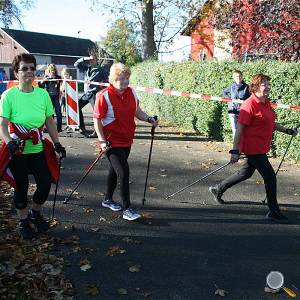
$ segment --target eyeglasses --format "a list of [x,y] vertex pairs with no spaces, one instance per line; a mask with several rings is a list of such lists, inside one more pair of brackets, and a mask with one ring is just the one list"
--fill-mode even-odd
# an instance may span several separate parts
[[31,71],[36,71],[36,67],[32,66],[28,67],[26,66],[24,66],[18,70],[18,71],[22,72],[20,71],[25,72],[30,70]]

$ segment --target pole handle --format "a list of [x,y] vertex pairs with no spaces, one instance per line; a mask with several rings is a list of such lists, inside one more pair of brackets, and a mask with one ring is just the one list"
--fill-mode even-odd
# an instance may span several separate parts
[[[152,126],[151,131],[151,135],[154,136],[155,126]],[[157,121],[158,117],[155,115],[153,118]]]

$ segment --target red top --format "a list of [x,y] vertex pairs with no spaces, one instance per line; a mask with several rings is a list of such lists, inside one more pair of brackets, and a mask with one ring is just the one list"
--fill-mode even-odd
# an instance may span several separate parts
[[94,109],[93,117],[101,120],[103,128],[103,132],[106,140],[110,141],[113,147],[129,147],[133,142],[134,134],[136,125],[134,119],[137,108],[139,103],[134,91],[128,87],[121,95],[111,84],[110,86],[102,90],[96,94],[96,99]]
[[267,153],[270,149],[275,122],[275,113],[271,107],[269,99],[263,104],[256,95],[252,94],[249,98],[242,103],[240,110],[238,121],[241,124],[246,125],[241,135],[239,148],[240,152],[247,154],[263,154]]

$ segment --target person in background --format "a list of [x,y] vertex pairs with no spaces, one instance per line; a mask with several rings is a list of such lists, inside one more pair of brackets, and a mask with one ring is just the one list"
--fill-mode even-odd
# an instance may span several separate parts
[[[228,87],[224,89],[223,94],[224,97],[239,100],[246,100],[250,95],[249,88],[247,84],[243,81],[243,76],[242,72],[238,70],[234,70],[232,74],[233,79],[234,83]],[[234,137],[236,131],[238,118],[240,109],[240,103],[228,102],[228,114],[232,130],[233,136]]]
[[60,101],[61,111],[67,112],[66,111],[66,100],[65,96],[66,84],[66,80],[71,80],[72,78],[69,73],[67,69],[65,68],[63,68],[61,72],[61,79],[63,79],[60,86]]
[[[107,180],[107,188],[105,198],[102,202],[102,206],[110,209],[114,211],[118,211],[123,209],[123,218],[127,220],[136,220],[142,216],[131,208],[129,184],[129,170],[128,159],[133,141],[135,129],[135,117],[141,120],[149,123],[156,127],[159,123],[152,117],[151,117],[141,110],[138,99],[134,91],[128,86],[131,73],[130,69],[121,63],[114,63],[110,69],[109,80],[110,86],[97,93],[93,117],[95,130],[99,140],[100,146],[103,151],[107,150],[106,154],[110,164]],[[123,206],[113,201],[113,194],[117,186],[118,181],[120,186],[120,194]],[[108,149],[108,141],[111,144]]]
[[2,81],[7,81],[8,79],[8,78],[4,69],[2,68],[0,68],[0,96],[1,96],[1,95],[6,89],[7,84],[3,82],[1,82]]
[[273,131],[276,130],[291,135],[297,135],[297,129],[290,128],[286,128],[275,122],[275,114],[268,98],[270,90],[270,77],[263,74],[257,74],[252,79],[250,86],[251,95],[241,106],[238,121],[238,125],[233,144],[233,148],[229,152],[231,156],[230,162],[235,163],[240,159],[240,153],[246,154],[246,160],[239,171],[215,186],[211,186],[209,190],[213,195],[216,202],[220,204],[224,203],[222,196],[227,189],[251,177],[256,169],[264,179],[267,201],[269,209],[266,218],[272,221],[280,223],[288,223],[288,218],[281,213],[277,200],[277,188],[276,175],[268,159],[267,154],[271,146]]
[[[19,81],[18,85],[7,90],[2,94],[0,102],[0,136],[4,142],[0,150],[0,177],[4,178],[3,174],[9,174],[13,176],[14,192],[14,202],[20,221],[18,228],[20,235],[26,240],[31,240],[34,236],[34,232],[31,225],[35,227],[38,232],[46,232],[49,228],[49,223],[42,217],[41,210],[49,194],[51,183],[56,175],[58,180],[58,168],[57,159],[54,150],[58,153],[62,159],[66,157],[66,152],[64,147],[60,144],[57,130],[53,118],[53,107],[48,93],[43,89],[32,85],[35,77],[36,63],[36,58],[32,55],[27,53],[23,53],[18,55],[13,59],[12,66],[15,76]],[[32,197],[33,201],[32,208],[28,212],[28,188],[29,184],[28,175],[28,170],[33,174],[36,184],[36,189]],[[45,125],[54,144],[54,149],[52,143],[48,140],[44,140],[43,131]]]
[[[109,69],[110,65],[106,63],[101,66],[98,65],[97,57],[93,56],[88,57],[83,57],[77,60],[73,65],[81,71],[81,72],[85,72],[84,80],[87,81],[104,82],[108,82]],[[86,82],[84,85],[84,92],[83,96],[79,100],[79,110],[80,128],[82,133],[85,137],[92,138],[97,138],[95,131],[91,134],[87,133],[84,120],[82,109],[89,103],[91,104],[92,108],[94,108],[95,100],[96,93],[102,89],[100,85],[91,84]]]
[[55,111],[57,127],[57,131],[60,132],[62,131],[62,116],[59,98],[60,96],[60,86],[61,82],[58,80],[56,81],[52,79],[61,79],[61,77],[57,74],[57,70],[55,65],[53,64],[49,64],[46,69],[44,79],[41,84],[41,87],[45,88],[49,94]]

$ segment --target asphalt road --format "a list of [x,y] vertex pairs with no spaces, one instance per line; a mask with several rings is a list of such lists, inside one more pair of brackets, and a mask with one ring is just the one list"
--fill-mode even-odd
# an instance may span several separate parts
[[[199,178],[228,161],[227,151],[229,146],[222,143],[212,143],[194,134],[182,134],[173,128],[161,127],[156,130],[145,206],[142,206],[142,201],[150,142],[150,126],[141,123],[137,128],[136,137],[129,160],[131,170],[130,181],[132,206],[145,215],[141,221],[129,222],[122,219],[121,214],[101,207],[102,194],[105,190],[105,178],[107,170],[107,160],[98,163],[78,189],[78,193],[65,205],[63,201],[95,158],[94,140],[84,138],[78,133],[62,133],[61,141],[67,148],[67,159],[63,165],[55,215],[61,223],[48,234],[66,239],[76,236],[80,238],[80,250],[74,247],[56,250],[65,254],[66,266],[65,271],[73,283],[76,291],[75,300],[94,299],[153,299],[162,300],[175,299],[196,300],[216,299],[221,297],[214,294],[217,288],[228,291],[224,299],[254,300],[265,299],[288,299],[284,292],[274,296],[264,292],[266,277],[271,270],[280,270],[285,275],[285,285],[300,294],[299,252],[300,248],[300,197],[300,169],[298,164],[284,163],[278,177],[278,199],[284,212],[290,219],[291,223],[286,225],[273,224],[266,220],[267,207],[260,202],[265,196],[261,178],[257,173],[249,180],[229,190],[224,196],[226,205],[216,205],[208,191],[209,186],[228,176],[238,168],[238,164],[232,165],[200,182],[189,189],[167,200],[166,196]],[[79,263],[84,258],[89,260],[92,269],[81,271]],[[86,294],[87,287],[98,287],[99,295],[95,297]],[[53,201],[48,201],[45,214],[50,214]],[[119,288],[126,289],[127,295],[118,295]],[[272,160],[272,164],[277,168],[279,160]],[[128,271],[133,265],[136,272]],[[54,187],[49,199],[53,199]],[[114,198],[118,202],[118,190]]]

